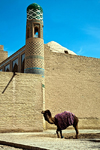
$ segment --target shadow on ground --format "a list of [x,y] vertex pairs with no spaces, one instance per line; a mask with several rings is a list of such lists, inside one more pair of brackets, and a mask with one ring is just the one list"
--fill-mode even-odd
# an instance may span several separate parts
[[[100,139],[100,133],[86,133],[88,134],[85,133],[83,134],[79,134],[79,139],[96,139]],[[41,134],[37,135],[31,135],[31,137],[35,137],[33,136],[38,137],[46,137],[57,138],[56,134],[52,134],[48,133],[49,134],[39,135]],[[74,139],[75,138],[75,134],[73,133],[63,133],[64,138],[67,139]],[[96,141],[94,140],[94,143],[95,142],[100,142],[100,140]],[[90,140],[92,141],[93,141],[93,140]],[[29,136],[30,138],[30,135]]]

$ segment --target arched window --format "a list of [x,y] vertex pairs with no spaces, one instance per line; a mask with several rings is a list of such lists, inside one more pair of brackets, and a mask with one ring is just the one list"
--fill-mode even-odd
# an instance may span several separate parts
[[16,59],[12,62],[12,71],[14,72],[18,72],[18,58]]
[[34,30],[34,37],[38,38],[39,36],[39,34],[38,27],[35,27]]
[[5,71],[8,72],[10,71],[10,65],[9,63],[6,67],[5,65]]

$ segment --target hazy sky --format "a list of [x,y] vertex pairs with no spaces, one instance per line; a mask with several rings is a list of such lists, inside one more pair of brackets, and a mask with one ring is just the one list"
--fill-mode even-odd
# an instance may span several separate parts
[[54,41],[67,48],[75,52],[76,54],[89,57],[93,57],[100,58],[100,0],[48,0],[0,0],[0,45],[4,45],[4,50],[7,51],[9,56],[19,49],[20,48],[25,45],[26,31],[26,10],[29,4],[36,3],[40,5],[43,9],[44,25],[43,34],[44,38],[44,42],[45,44],[51,41]]

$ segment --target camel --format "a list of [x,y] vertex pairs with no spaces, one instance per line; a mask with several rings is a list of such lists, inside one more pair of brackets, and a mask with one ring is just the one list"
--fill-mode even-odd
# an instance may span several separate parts
[[78,118],[72,113],[68,111],[63,112],[59,114],[55,115],[55,117],[52,117],[50,110],[46,110],[41,112],[43,114],[44,118],[47,122],[51,124],[55,124],[57,127],[56,133],[58,138],[59,138],[58,130],[59,132],[60,130],[60,134],[61,138],[63,138],[62,134],[62,130],[66,129],[67,127],[73,125],[74,128],[76,132],[76,139],[78,139],[78,132],[79,134],[78,129]]

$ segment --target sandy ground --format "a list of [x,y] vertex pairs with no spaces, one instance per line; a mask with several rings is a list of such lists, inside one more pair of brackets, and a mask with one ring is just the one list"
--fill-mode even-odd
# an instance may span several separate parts
[[[36,147],[43,149],[52,150],[85,150],[100,150],[100,130],[94,131],[93,129],[93,132],[83,131],[81,131],[79,135],[79,139],[74,139],[75,135],[75,133],[74,131],[70,131],[64,132],[63,133],[64,138],[62,139],[56,137],[55,131],[44,132],[30,133],[0,133],[0,141],[6,141],[20,144],[27,145],[31,146],[35,148]],[[0,150],[23,150],[21,149],[20,149],[12,147],[1,145],[0,146]],[[26,150],[28,150],[27,148]],[[37,148],[36,150],[38,150]]]

